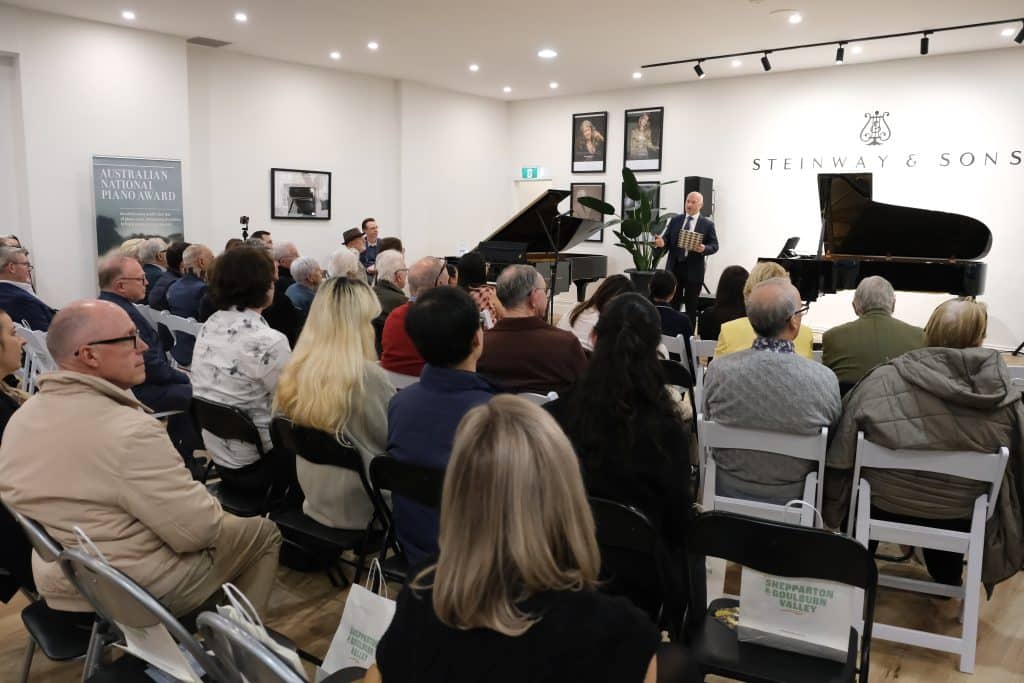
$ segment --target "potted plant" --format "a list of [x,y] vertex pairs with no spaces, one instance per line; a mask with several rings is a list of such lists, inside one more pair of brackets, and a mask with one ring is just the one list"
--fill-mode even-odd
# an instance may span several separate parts
[[[613,206],[594,197],[580,197],[578,201],[582,205],[603,215],[615,217],[597,228],[593,232],[618,226],[612,233],[618,240],[617,245],[630,253],[635,267],[626,270],[638,292],[648,296],[650,281],[661,259],[667,252],[667,247],[655,247],[654,237],[662,233],[668,221],[677,214],[664,212],[658,207],[654,207],[649,193],[641,189],[633,171],[628,168],[622,168],[623,191],[626,196],[634,201],[634,207],[626,212],[626,216],[618,216]],[[673,180],[658,183],[662,186],[678,182]]]

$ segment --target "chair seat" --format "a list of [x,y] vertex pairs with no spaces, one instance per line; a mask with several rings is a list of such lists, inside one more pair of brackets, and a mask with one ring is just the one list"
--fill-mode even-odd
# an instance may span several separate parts
[[843,663],[737,640],[737,632],[713,616],[717,610],[735,607],[739,604],[736,599],[720,598],[711,603],[698,630],[691,638],[691,651],[704,673],[724,675],[734,679],[762,683],[837,683],[855,680],[857,649],[857,632],[851,628],[847,662]]
[[228,512],[240,517],[252,517],[259,516],[263,513],[264,499],[262,495],[239,491],[227,486],[222,482],[215,482],[207,485],[208,492],[219,500],[223,509]]
[[29,605],[22,610],[21,616],[27,630],[44,654],[50,659],[56,661],[65,661],[85,656],[87,650],[95,617],[94,613],[59,611],[50,608],[41,600]]
[[343,550],[356,548],[365,538],[365,529],[338,529],[321,524],[305,514],[298,508],[291,508],[272,513],[269,518],[277,524],[285,537],[300,542],[304,541],[316,543]]

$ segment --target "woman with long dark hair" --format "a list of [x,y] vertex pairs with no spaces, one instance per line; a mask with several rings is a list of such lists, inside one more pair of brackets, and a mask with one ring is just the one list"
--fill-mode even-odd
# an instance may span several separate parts
[[719,277],[714,304],[701,315],[697,331],[702,340],[717,340],[722,324],[746,316],[744,296],[744,286],[749,275],[746,269],[738,265],[733,265],[726,268]]
[[574,333],[586,351],[592,351],[593,345],[591,334],[605,306],[615,297],[623,293],[636,291],[630,279],[625,275],[619,274],[606,278],[590,298],[578,304],[566,315],[559,320],[557,327]]

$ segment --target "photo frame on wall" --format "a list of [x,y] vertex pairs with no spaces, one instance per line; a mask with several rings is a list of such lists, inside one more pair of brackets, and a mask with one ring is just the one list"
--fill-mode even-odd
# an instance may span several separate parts
[[[605,190],[605,182],[597,183],[571,183],[570,188],[571,199],[570,210],[572,216],[604,223],[604,216],[596,211],[580,204],[578,200],[582,197],[593,197],[604,202]],[[604,242],[604,229],[588,237],[584,241],[600,243]]]
[[294,219],[327,220],[331,219],[331,172],[278,168],[271,168],[271,219]]
[[608,114],[606,111],[577,114],[573,114],[572,155],[572,173],[601,173],[605,171],[607,147]]
[[[649,193],[651,198],[652,212],[652,221],[658,218],[660,214],[660,192],[661,186],[659,182],[642,182],[638,184],[641,191]],[[629,198],[626,194],[623,186],[622,199],[621,216],[627,217],[631,214],[627,213],[635,208],[638,203]]]
[[624,158],[625,166],[636,172],[653,171],[661,171],[663,125],[664,121],[664,107],[626,110],[624,128]]

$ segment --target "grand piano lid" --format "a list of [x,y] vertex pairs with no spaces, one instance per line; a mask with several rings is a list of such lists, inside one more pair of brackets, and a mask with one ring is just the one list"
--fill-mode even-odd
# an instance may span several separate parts
[[[588,220],[564,214],[559,221],[555,221],[559,215],[558,204],[571,195],[567,190],[548,189],[545,193],[539,196],[500,227],[483,241],[495,241],[527,243],[527,252],[552,252],[552,239],[557,244],[559,253],[583,242],[593,230],[604,222]],[[551,231],[551,241],[545,232],[545,225]]]
[[821,247],[826,255],[844,255],[887,258],[917,258],[951,260],[969,260],[982,258],[989,252],[992,241],[991,232],[985,224],[969,216],[876,202],[872,200],[872,173],[856,174],[818,174],[818,184],[822,223]]

